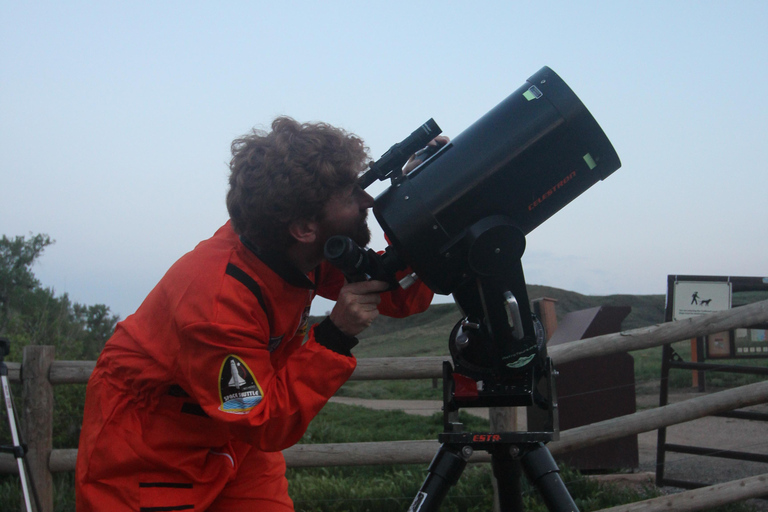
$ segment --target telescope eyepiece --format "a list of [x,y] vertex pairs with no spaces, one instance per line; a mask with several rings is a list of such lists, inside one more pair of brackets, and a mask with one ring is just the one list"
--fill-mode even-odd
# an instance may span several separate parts
[[337,235],[329,238],[324,247],[324,255],[326,259],[343,273],[349,282],[356,282],[368,280],[376,280],[388,282],[390,286],[389,290],[396,288],[398,284],[396,273],[406,268],[406,264],[398,256],[392,247],[387,247],[383,254],[379,254],[371,249],[363,249],[349,237]]
[[349,282],[356,282],[366,280],[370,277],[368,261],[368,256],[365,250],[348,237],[337,235],[329,238],[324,247],[324,256],[330,263],[341,270],[344,274]]

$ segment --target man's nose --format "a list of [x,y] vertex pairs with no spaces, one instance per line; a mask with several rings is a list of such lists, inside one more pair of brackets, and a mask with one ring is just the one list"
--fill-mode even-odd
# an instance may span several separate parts
[[374,201],[373,197],[363,190],[360,190],[359,202],[361,209],[366,209],[370,208],[374,206]]

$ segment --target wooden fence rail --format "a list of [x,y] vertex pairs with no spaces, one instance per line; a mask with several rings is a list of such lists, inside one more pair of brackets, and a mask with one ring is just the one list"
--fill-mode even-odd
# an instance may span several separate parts
[[[747,326],[768,322],[768,300],[736,308],[683,320],[575,341],[550,348],[548,353],[557,365],[581,359],[603,355],[633,351]],[[443,357],[384,357],[360,359],[350,380],[401,380],[441,378]],[[51,366],[49,380],[52,385],[86,383],[95,365],[94,361],[54,361]],[[20,381],[20,363],[8,363],[10,381]]]
[[753,498],[764,497],[768,486],[768,474],[762,474],[753,477],[717,484],[694,490],[629,504],[613,507],[609,509],[604,509],[600,512],[690,512],[708,509]]
[[[7,363],[10,381],[23,381],[25,399],[22,417],[25,439],[29,447],[29,465],[40,494],[44,512],[52,509],[52,483],[51,472],[74,471],[77,449],[51,449],[52,429],[52,385],[86,383],[94,367],[95,362],[73,361],[53,361],[53,347],[29,346],[25,348],[23,363]],[[553,455],[632,434],[645,432],[724,411],[768,402],[768,381],[730,390],[561,432],[560,440],[549,444]],[[557,365],[584,358],[643,349],[723,331],[768,322],[768,300],[744,306],[685,320],[577,341],[551,348],[549,353]],[[429,463],[438,447],[437,441],[403,441],[382,443],[355,443],[294,446],[284,452],[287,464],[292,467],[313,466]],[[443,357],[416,357],[412,358],[373,358],[360,360],[351,380],[399,380],[441,378]],[[12,456],[0,453],[0,472],[16,472],[16,466]],[[491,459],[484,453],[476,453],[469,462],[484,462]]]

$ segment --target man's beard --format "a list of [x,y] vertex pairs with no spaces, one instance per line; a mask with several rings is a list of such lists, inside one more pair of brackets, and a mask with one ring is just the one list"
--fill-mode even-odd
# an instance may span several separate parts
[[371,237],[371,232],[367,223],[367,211],[366,214],[360,217],[354,225],[342,230],[338,230],[324,229],[322,235],[319,239],[321,243],[318,249],[322,255],[325,244],[330,237],[335,236],[344,236],[349,238],[359,246],[359,247],[364,248],[370,243]]
[[362,218],[357,228],[355,233],[347,235],[357,244],[361,247],[366,247],[370,242],[371,236],[371,232],[366,220],[367,215]]

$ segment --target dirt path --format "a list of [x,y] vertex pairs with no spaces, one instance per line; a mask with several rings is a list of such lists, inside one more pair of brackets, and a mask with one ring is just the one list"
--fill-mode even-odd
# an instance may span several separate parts
[[[768,422],[715,417],[707,417],[667,428],[667,443],[695,446],[710,448],[714,451],[721,450],[728,450],[762,454],[768,454]],[[716,483],[730,481],[768,472],[768,464],[764,463],[733,460],[729,459],[667,452],[665,458],[665,478]],[[638,435],[640,470],[656,471],[657,430]],[[654,407],[658,405],[658,397],[650,395],[638,396],[638,408]],[[674,403],[701,395],[701,393],[676,393],[670,396],[670,402]],[[754,503],[759,510],[768,510],[768,502],[757,499]],[[764,413],[768,412],[768,403],[747,409]]]

